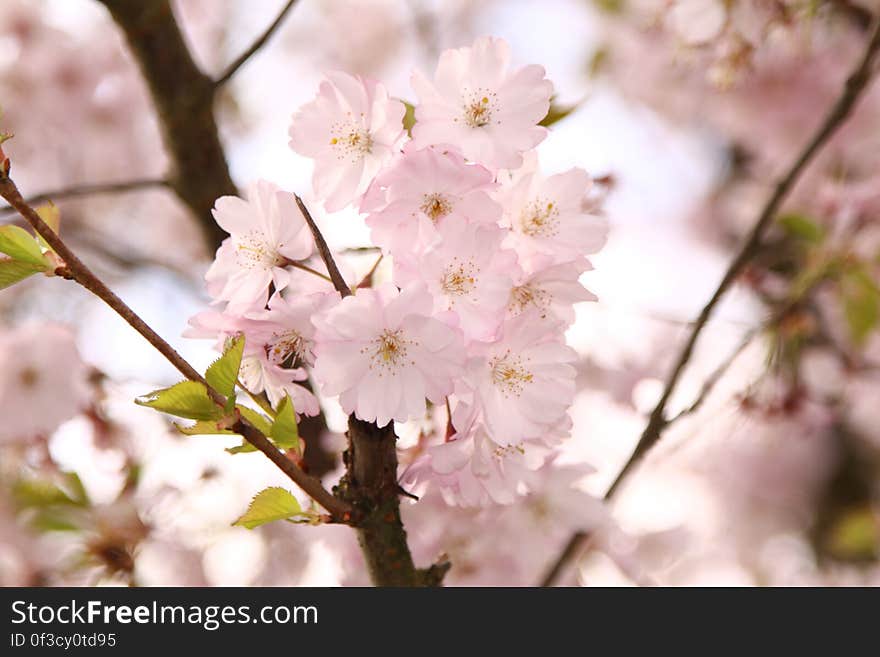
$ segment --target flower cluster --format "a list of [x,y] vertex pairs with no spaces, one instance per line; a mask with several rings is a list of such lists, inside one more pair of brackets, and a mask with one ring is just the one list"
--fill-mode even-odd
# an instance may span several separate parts
[[262,181],[252,188],[248,200],[221,197],[214,208],[217,222],[230,233],[207,276],[209,292],[223,308],[193,318],[191,336],[221,338],[241,333],[247,338],[241,380],[253,392],[264,392],[274,404],[289,395],[298,413],[317,414],[317,398],[300,384],[311,373],[324,396],[337,396],[344,411],[379,425],[425,420],[429,401],[434,407],[432,427],[423,433],[422,453],[408,473],[415,480],[437,482],[449,502],[462,504],[505,503],[528,489],[529,478],[569,430],[568,409],[575,393],[575,352],[565,344],[564,332],[574,319],[573,303],[594,299],[578,280],[591,266],[586,256],[603,247],[607,228],[588,200],[591,178],[580,168],[544,177],[533,150],[548,132],[538,124],[547,114],[553,89],[540,66],[511,67],[508,44],[499,39],[481,38],[471,47],[443,52],[432,80],[416,72],[411,81],[418,98],[410,138],[404,125],[405,107],[378,82],[342,73],[327,74],[315,99],[295,113],[290,131],[292,150],[314,161],[314,195],[330,213],[352,206],[360,211],[389,270],[386,281],[363,280],[350,295],[338,294],[323,275],[326,269],[313,259],[313,241],[293,195]]

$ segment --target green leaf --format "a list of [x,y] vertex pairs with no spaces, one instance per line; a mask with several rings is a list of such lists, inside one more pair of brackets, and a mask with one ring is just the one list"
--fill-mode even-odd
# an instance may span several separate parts
[[872,279],[865,267],[857,267],[846,274],[842,281],[842,298],[844,313],[851,337],[856,344],[861,346],[880,323],[880,288]]
[[25,262],[4,258],[0,258],[0,289],[4,289],[33,275],[44,271],[48,268]]
[[412,134],[412,130],[416,122],[414,105],[406,101],[402,101],[405,107],[405,113],[403,119],[403,126],[411,138]]
[[180,433],[191,436],[196,435],[231,435],[235,433],[227,429],[220,428],[217,421],[209,420],[204,421],[197,421],[194,425],[186,426],[176,423],[175,426]]
[[234,390],[238,379],[245,341],[243,336],[237,336],[228,344],[222,356],[209,366],[206,372],[206,379],[209,385],[227,398],[232,398],[234,403]]
[[255,452],[256,448],[245,440],[243,440],[241,444],[237,446],[225,449],[225,451],[231,454],[238,454]]
[[778,221],[782,228],[791,236],[815,244],[821,243],[825,237],[825,229],[814,220],[802,214],[793,213],[780,216]]
[[0,226],[0,252],[4,253],[14,260],[40,267],[43,272],[50,267],[43,255],[40,245],[30,233],[22,228],[14,225]]
[[[55,234],[59,234],[60,224],[60,212],[57,207],[50,200],[48,203],[38,206],[35,210],[40,217],[51,229]],[[52,249],[42,236],[38,235],[35,237],[44,251],[52,251]]]
[[237,405],[236,407],[242,417],[249,421],[252,424],[264,435],[268,437],[270,436],[272,427],[270,420],[267,420],[261,413],[243,405]]
[[171,387],[154,391],[134,401],[139,405],[146,406],[165,413],[193,420],[220,420],[223,416],[223,411],[209,398],[206,387],[202,383],[193,381],[183,381]]
[[84,506],[87,502],[82,499],[75,499],[76,493],[72,496],[65,492],[61,487],[50,481],[39,479],[23,478],[14,483],[12,489],[12,498],[20,508],[42,508],[59,505],[68,506]]
[[547,114],[538,125],[548,127],[563,119],[569,115],[579,107],[577,104],[564,107],[557,104],[551,99],[551,104]]
[[41,509],[28,521],[32,528],[40,532],[61,531],[79,531],[83,529],[78,523],[73,520],[69,511],[62,511],[56,507],[54,508]]
[[271,487],[263,490],[254,497],[245,513],[232,524],[236,526],[241,526],[251,529],[273,521],[289,519],[303,512],[296,498],[288,491],[279,487]]
[[293,404],[288,395],[285,395],[278,407],[275,421],[272,425],[271,430],[269,435],[278,447],[284,449],[288,449],[293,448],[299,450],[299,439],[298,428]]

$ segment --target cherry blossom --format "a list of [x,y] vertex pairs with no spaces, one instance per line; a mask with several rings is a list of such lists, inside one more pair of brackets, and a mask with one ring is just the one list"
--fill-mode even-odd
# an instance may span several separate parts
[[285,269],[287,262],[305,259],[311,254],[313,245],[311,235],[292,195],[279,190],[274,184],[260,180],[250,188],[247,200],[231,196],[222,197],[217,200],[213,213],[218,224],[231,235],[219,248],[214,262],[206,275],[208,290],[215,299],[228,301],[230,308],[245,309],[264,304],[266,294],[271,283],[280,292],[290,283],[290,273]]
[[433,146],[418,150],[410,142],[404,149],[403,154],[378,176],[364,198],[360,210],[369,214],[367,220],[374,243],[393,253],[416,252],[436,239],[436,229],[452,217],[463,217],[474,222],[495,223],[501,218],[501,207],[488,196],[496,188],[493,173],[478,164],[466,164],[460,153],[450,147]]
[[471,224],[460,218],[450,218],[439,228],[439,239],[420,257],[401,258],[396,262],[395,281],[401,285],[417,280],[424,282],[435,299],[434,312],[455,311],[465,336],[472,339],[492,339],[504,315],[513,285],[512,279],[517,273],[516,255],[513,251],[500,249],[506,232],[496,226]]
[[337,211],[363,194],[377,173],[391,158],[399,148],[405,135],[402,122],[405,111],[403,103],[389,98],[386,88],[376,81],[332,71],[320,85],[317,99],[303,107],[294,115],[290,131],[290,146],[294,151],[315,161],[313,184],[316,196],[323,201],[327,211]]
[[534,312],[527,312],[507,321],[502,327],[499,339],[493,343],[477,344],[473,347],[474,357],[469,360],[466,387],[473,389],[475,405],[482,412],[490,438],[497,444],[505,447],[518,444],[525,439],[538,437],[564,418],[574,396],[575,368],[570,364],[576,360],[578,354],[560,341],[561,335],[545,322],[537,321]]
[[604,246],[607,236],[607,223],[603,218],[587,212],[588,203],[587,194],[592,184],[590,177],[583,169],[574,168],[566,172],[545,177],[539,172],[536,157],[531,156],[520,170],[502,175],[502,189],[498,195],[504,209],[504,223],[512,229],[511,243],[523,256],[538,253],[550,255],[560,261],[594,253]]
[[374,421],[381,427],[392,421],[405,421],[425,414],[425,397],[434,403],[440,403],[452,392],[454,379],[462,370],[464,358],[461,335],[458,330],[431,316],[433,301],[423,285],[413,284],[400,291],[393,285],[386,284],[376,288],[360,289],[323,314],[316,315],[313,321],[317,327],[314,372],[324,394],[337,395],[344,410],[366,421]]
[[413,74],[411,82],[419,100],[415,113],[416,123],[413,129],[413,141],[417,147],[439,144],[450,144],[459,148],[466,158],[493,169],[519,167],[522,162],[522,153],[533,148],[545,138],[547,130],[537,125],[547,114],[553,89],[552,83],[545,79],[544,67],[533,65],[510,71],[510,48],[505,40],[483,36],[470,47],[444,51],[441,55],[432,83],[420,71]]
[[567,326],[573,323],[575,318],[574,304],[587,301],[594,301],[598,298],[578,281],[581,274],[592,269],[591,263],[584,257],[568,262],[553,264],[553,257],[539,254],[530,259],[522,259],[522,273],[511,290],[508,305],[508,315],[512,317],[534,309],[538,318],[555,322],[561,321]]
[[0,414],[3,418],[0,428],[0,443],[28,439],[53,432],[61,423],[72,418],[88,406],[93,395],[89,380],[90,370],[78,353],[73,335],[67,328],[56,324],[25,325],[4,333],[0,342],[0,371],[4,372],[0,380]]

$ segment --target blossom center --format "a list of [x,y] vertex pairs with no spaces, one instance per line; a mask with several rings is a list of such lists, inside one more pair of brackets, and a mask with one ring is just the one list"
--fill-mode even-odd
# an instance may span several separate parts
[[397,370],[407,362],[408,356],[408,347],[414,343],[406,338],[402,329],[392,331],[387,329],[371,342],[369,346],[363,349],[361,353],[369,353],[371,361],[370,369],[378,368],[380,371],[379,376],[386,372],[395,375]]
[[445,294],[453,297],[466,295],[473,291],[476,284],[476,277],[480,270],[470,261],[462,262],[455,256],[451,262],[444,270],[440,282],[440,286]]
[[463,120],[469,127],[476,128],[483,127],[493,122],[493,117],[496,111],[496,104],[497,94],[484,89],[477,89],[465,95],[463,109]]
[[[544,312],[551,302],[551,296],[546,290],[526,284],[523,285],[514,287],[511,291],[510,301],[508,305],[509,310],[514,314],[519,314],[525,311],[528,307],[533,306]],[[542,318],[547,315],[542,314]]]
[[527,205],[521,216],[521,226],[523,234],[533,237],[552,237],[558,233],[559,213],[558,207],[554,202],[537,199]]
[[27,367],[19,372],[19,383],[26,388],[32,388],[36,386],[40,378],[40,374],[38,370],[32,367]]
[[308,346],[308,341],[297,332],[292,330],[279,333],[275,333],[265,346],[266,355],[272,363],[289,369],[296,368],[304,360]]
[[373,139],[368,130],[354,123],[345,123],[343,124],[334,124],[331,128],[332,136],[330,142],[337,154],[339,160],[348,160],[354,163],[361,160],[372,151]]
[[285,260],[269,243],[264,233],[259,230],[252,230],[239,238],[236,248],[237,261],[240,266],[247,269],[267,269],[284,264]]
[[452,203],[443,195],[438,193],[424,194],[422,205],[419,207],[423,213],[436,223],[439,219],[444,217],[450,213],[452,209]]
[[519,396],[524,390],[526,385],[531,383],[534,378],[533,374],[523,366],[522,358],[513,354],[508,349],[504,356],[494,358],[489,362],[492,380],[496,387],[500,388],[504,396]]

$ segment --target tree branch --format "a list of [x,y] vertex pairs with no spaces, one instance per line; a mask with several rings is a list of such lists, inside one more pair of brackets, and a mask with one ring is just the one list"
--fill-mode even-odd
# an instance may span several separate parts
[[[185,359],[97,277],[66,245],[57,234],[47,225],[33,208],[25,202],[16,185],[8,176],[8,159],[0,169],[0,194],[33,228],[65,263],[55,271],[57,275],[74,280],[103,301],[139,333],[173,365],[185,378],[204,384],[214,402],[225,408],[226,398],[208,385],[203,377]],[[309,476],[281,452],[257,429],[241,417],[233,424],[232,429],[265,455],[288,477],[340,521],[348,521],[352,510],[348,503],[335,497],[323,487],[319,481]]]
[[[391,423],[380,428],[376,424],[360,420],[352,414],[348,419],[348,448],[343,455],[346,471],[335,491],[355,509],[360,519],[356,524],[359,542],[373,583],[378,586],[439,586],[450,566],[446,563],[434,565],[426,569],[416,569],[409,547],[399,508],[400,487],[397,478],[398,462],[395,432]],[[324,238],[300,197],[294,197],[314,237],[318,251],[337,290],[344,298],[353,293],[342,277]]]
[[[668,378],[662,394],[632,454],[605,494],[605,500],[612,498],[628,474],[644,455],[660,438],[669,421],[665,417],[666,406],[691,358],[700,334],[720,301],[758,250],[764,235],[774,219],[779,208],[807,165],[849,116],[871,81],[880,47],[880,20],[875,20],[871,35],[861,58],[847,79],[840,95],[817,130],[780,180],[776,184],[745,241],[729,266],[712,296],[698,316]],[[584,533],[575,533],[545,575],[542,586],[551,586],[569,562],[573,560],[586,536]]]
[[171,160],[168,184],[197,217],[208,244],[214,249],[227,236],[212,219],[211,210],[217,197],[237,194],[219,137],[214,112],[214,81],[203,73],[194,62],[172,11],[169,0],[98,0],[109,10],[114,20],[123,31],[149,89],[158,114],[163,140]]
[[215,88],[219,88],[229,81],[238,71],[245,64],[263,47],[274,34],[280,26],[287,15],[298,0],[288,0],[276,18],[258,38],[216,78],[213,84]]
[[343,298],[352,294],[352,291],[342,276],[334,260],[331,252],[324,238],[304,203],[298,195],[294,195],[296,202],[308,225],[311,231],[321,258],[327,268],[330,278],[336,290],[340,293]]
[[[119,182],[87,184],[64,187],[55,190],[41,193],[26,199],[26,203],[32,206],[49,201],[55,201],[86,196],[104,194],[115,194],[154,188],[163,188],[169,185],[166,180],[149,178]],[[0,210],[0,214],[16,214],[15,208],[7,207]]]

